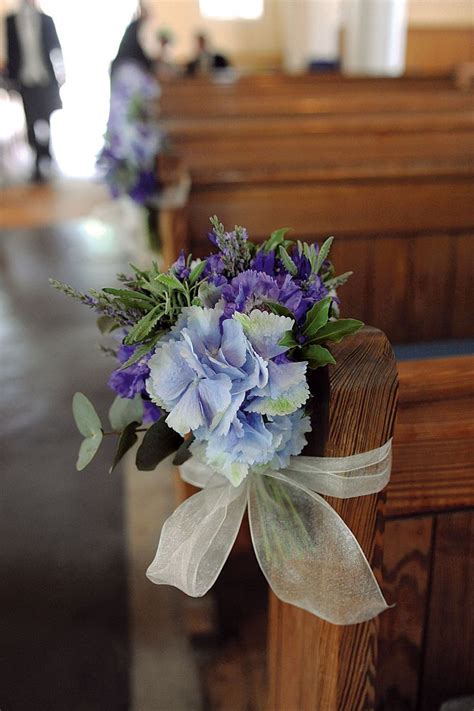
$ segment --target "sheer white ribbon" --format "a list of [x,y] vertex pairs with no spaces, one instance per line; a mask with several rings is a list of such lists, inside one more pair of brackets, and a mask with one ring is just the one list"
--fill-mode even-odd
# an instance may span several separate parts
[[147,572],[147,576],[153,583],[173,585],[195,598],[204,595],[214,584],[234,544],[247,506],[253,543],[258,561],[273,592],[282,600],[304,609],[334,624],[353,624],[371,619],[388,607],[370,566],[357,540],[342,519],[320,494],[347,499],[380,492],[389,481],[391,468],[391,440],[380,448],[352,456],[332,458],[298,456],[291,459],[289,467],[281,472],[267,471],[263,474],[252,474],[237,488],[193,457],[179,469],[184,480],[203,489],[179,506],[163,526],[157,553]]

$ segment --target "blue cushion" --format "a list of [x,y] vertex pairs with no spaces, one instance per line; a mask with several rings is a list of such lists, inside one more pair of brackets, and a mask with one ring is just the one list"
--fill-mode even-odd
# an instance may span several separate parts
[[474,355],[474,339],[465,339],[461,340],[453,340],[403,344],[392,346],[397,360],[407,360],[441,358],[463,355]]

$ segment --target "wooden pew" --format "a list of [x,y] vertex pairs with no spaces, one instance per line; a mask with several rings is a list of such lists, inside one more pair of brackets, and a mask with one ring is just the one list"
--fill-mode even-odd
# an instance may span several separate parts
[[[188,209],[189,225],[188,249],[198,256],[207,252],[208,217],[216,212],[226,225],[245,224],[255,240],[265,239],[276,226],[287,225],[295,229],[295,236],[310,240],[336,235],[334,258],[340,270],[354,269],[355,276],[342,295],[352,314],[383,329],[394,342],[473,336],[474,326],[469,307],[470,274],[473,268],[474,212],[472,208],[474,167],[474,116],[471,97],[446,89],[438,95],[431,89],[416,92],[425,110],[381,111],[362,111],[358,101],[368,96],[367,84],[359,83],[360,93],[351,91],[348,101],[354,101],[357,112],[322,115],[299,114],[296,107],[292,116],[239,116],[237,120],[223,116],[204,100],[198,101],[201,118],[174,118],[163,122],[191,173],[192,187]],[[371,90],[372,102],[411,103],[412,93],[402,91],[403,84],[384,83],[388,91]],[[331,102],[335,110],[346,97],[340,89],[316,99]],[[223,87],[210,85],[206,89],[217,96]],[[259,106],[258,94],[246,98]],[[185,101],[184,88],[175,89]],[[457,308],[450,307],[455,292]]]
[[[474,356],[428,361],[399,363],[399,406],[395,437],[393,472],[385,507],[384,574],[387,597],[398,604],[380,617],[378,637],[379,659],[374,663],[375,649],[368,647],[373,664],[364,679],[369,690],[356,697],[352,679],[340,675],[341,667],[337,661],[327,670],[328,678],[319,686],[312,681],[320,677],[326,660],[317,653],[323,643],[321,624],[308,614],[285,605],[272,596],[270,610],[270,710],[297,708],[301,711],[323,708],[328,711],[344,708],[413,709],[436,709],[444,700],[473,691],[474,671],[469,661],[474,623],[470,598],[474,584],[471,562],[474,537]],[[331,680],[332,691],[339,694],[339,702],[319,705],[318,701]],[[364,665],[366,646],[360,652]],[[345,706],[340,699],[353,699]],[[359,673],[357,664],[350,674]]]
[[[265,585],[253,568],[250,540],[244,533],[223,573],[222,589],[217,584],[214,595],[226,605],[235,625],[232,637],[224,638],[201,668],[204,689],[211,710],[228,711],[250,708],[260,711],[292,710],[335,711],[375,708],[379,711],[433,711],[447,699],[470,693],[474,687],[474,671],[470,665],[473,627],[472,606],[474,527],[474,356],[399,362],[399,403],[395,431],[393,473],[386,495],[383,567],[384,590],[389,601],[397,604],[373,623],[378,629],[377,638],[360,650],[362,668],[369,663],[370,671],[364,681],[366,706],[358,706],[361,701],[336,673],[348,662],[330,654],[335,634],[317,638],[321,625],[309,615],[283,604],[271,596],[267,660],[264,650],[266,610],[261,600]],[[352,700],[350,705],[318,705],[316,700],[331,679],[330,692]],[[331,662],[321,686],[314,681],[325,675],[321,663]],[[265,667],[269,661],[270,702],[267,693]],[[201,625],[209,616],[210,600],[206,600]],[[364,625],[348,629],[347,634],[362,634]],[[361,668],[355,664],[348,675],[360,674]],[[325,656],[318,658],[317,651],[326,643]],[[362,521],[357,524],[367,531]],[[197,604],[192,613],[198,614]]]

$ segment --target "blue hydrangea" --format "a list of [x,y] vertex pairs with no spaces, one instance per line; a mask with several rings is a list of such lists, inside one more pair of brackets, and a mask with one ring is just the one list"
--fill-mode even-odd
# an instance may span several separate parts
[[168,412],[166,423],[182,435],[192,432],[201,445],[206,460],[211,467],[223,473],[236,485],[254,468],[268,465],[280,450],[282,459],[297,446],[292,445],[291,434],[284,434],[284,426],[291,426],[292,420],[287,417],[299,410],[309,397],[309,389],[306,380],[306,362],[291,362],[284,356],[288,348],[278,343],[295,322],[290,318],[254,309],[248,314],[235,312],[231,318],[225,317],[225,304],[222,300],[214,308],[190,307],[184,309],[178,322],[165,341],[160,342],[149,363],[150,374],[146,387],[152,401]]
[[184,310],[179,324],[180,329],[173,332],[169,341],[160,344],[149,363],[150,377],[147,383],[147,389],[154,402],[168,411],[167,424],[182,435],[191,431],[210,432],[215,431],[221,436],[227,434],[231,424],[248,391],[256,387],[261,388],[266,385],[268,378],[267,364],[254,350],[244,335],[242,325],[232,319],[223,320],[223,306],[219,305],[213,309],[190,307]]

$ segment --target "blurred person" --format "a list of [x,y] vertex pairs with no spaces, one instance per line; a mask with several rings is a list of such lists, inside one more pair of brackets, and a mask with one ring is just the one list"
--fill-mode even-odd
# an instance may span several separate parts
[[160,80],[166,80],[171,79],[179,75],[180,71],[177,65],[173,61],[171,55],[171,49],[174,39],[172,32],[167,28],[162,28],[158,31],[159,55],[156,62],[156,74]]
[[207,36],[201,32],[196,35],[196,56],[186,65],[186,76],[203,76],[211,74],[216,71],[228,68],[230,67],[230,62],[224,55],[215,53],[211,50]]
[[150,18],[150,12],[144,1],[140,0],[137,13],[137,17],[129,24],[120,43],[117,54],[111,65],[111,75],[113,76],[119,66],[124,62],[133,62],[146,72],[153,73],[155,60],[146,49],[146,24]]
[[39,181],[48,176],[52,160],[50,145],[50,118],[52,113],[62,107],[59,89],[64,81],[64,71],[61,47],[53,19],[38,10],[35,0],[22,0],[19,10],[6,18],[7,36],[7,76],[17,87],[23,100],[27,129],[28,141],[35,155],[35,166],[33,178]]

